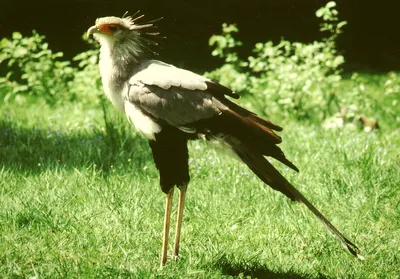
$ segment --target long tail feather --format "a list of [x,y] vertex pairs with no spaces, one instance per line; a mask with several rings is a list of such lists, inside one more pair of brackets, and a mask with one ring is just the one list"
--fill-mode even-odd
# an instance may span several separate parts
[[340,240],[346,250],[348,250],[351,254],[360,259],[364,259],[360,254],[360,249],[343,235],[321,212],[317,209],[292,185],[266,160],[263,155],[254,149],[236,141],[230,142],[228,138],[228,142],[232,147],[233,149],[243,162],[247,164],[252,171],[264,182],[276,190],[280,191],[292,200],[304,203],[309,210]]

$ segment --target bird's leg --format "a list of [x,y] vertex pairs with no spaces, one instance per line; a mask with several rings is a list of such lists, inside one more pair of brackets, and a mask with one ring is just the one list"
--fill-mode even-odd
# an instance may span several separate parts
[[185,185],[180,187],[179,201],[178,208],[177,219],[176,230],[174,248],[174,257],[178,257],[179,253],[179,247],[180,241],[181,229],[183,214],[184,204],[187,187],[187,185]]
[[161,257],[161,266],[164,266],[167,260],[167,254],[168,242],[169,234],[170,220],[172,203],[174,191],[174,188],[171,188],[167,195],[165,207],[164,223],[163,232],[163,239]]

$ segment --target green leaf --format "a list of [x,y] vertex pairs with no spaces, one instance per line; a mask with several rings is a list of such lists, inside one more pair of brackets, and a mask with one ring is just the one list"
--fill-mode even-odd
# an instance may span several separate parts
[[318,18],[322,17],[325,13],[326,8],[325,10],[325,8],[321,8],[316,11],[316,15]]
[[331,1],[327,3],[325,7],[329,9],[335,7],[336,6],[336,2],[332,1]]
[[12,37],[15,41],[16,40],[22,39],[22,34],[18,32],[13,32]]
[[348,22],[346,21],[342,21],[337,24],[337,28],[340,29],[344,26],[348,24]]
[[8,46],[9,44],[9,40],[7,38],[3,38],[0,42],[0,48],[4,48]]

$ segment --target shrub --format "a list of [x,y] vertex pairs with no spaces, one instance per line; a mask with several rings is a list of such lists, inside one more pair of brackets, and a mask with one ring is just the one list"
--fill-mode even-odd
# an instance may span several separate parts
[[105,99],[102,86],[98,63],[99,57],[99,49],[91,49],[77,55],[72,59],[78,63],[78,68],[75,74],[73,82],[71,84],[71,90],[79,97],[80,101],[88,105],[98,107]]
[[19,33],[15,31],[12,35],[12,40],[5,38],[0,41],[0,65],[7,65],[7,70],[4,76],[0,76],[0,91],[3,95],[4,101],[21,96],[39,96],[49,103],[53,104],[59,101],[74,99],[76,96],[70,92],[69,87],[76,71],[68,61],[61,61],[63,54],[60,52],[54,53],[48,48],[48,44],[44,41],[45,37],[33,31],[31,37],[24,37]]
[[3,38],[0,43],[0,65],[7,65],[6,70],[0,73],[0,95],[5,101],[25,99],[28,96],[33,96],[51,105],[77,100],[86,105],[90,105],[100,107],[100,100],[99,96],[103,96],[102,92],[100,76],[98,68],[98,50],[91,49],[81,53],[72,59],[77,63],[77,67],[72,66],[71,62],[60,60],[63,56],[62,52],[53,53],[49,48],[44,36],[33,31],[31,37],[23,37],[19,32],[14,32],[11,40]]
[[267,115],[271,114],[300,119],[320,120],[328,116],[339,108],[339,96],[337,90],[340,84],[341,65],[345,62],[343,56],[339,55],[336,49],[335,41],[346,22],[338,20],[338,13],[335,7],[335,2],[330,2],[316,12],[316,16],[323,19],[320,29],[321,32],[327,32],[328,36],[321,41],[308,44],[292,42],[282,39],[278,45],[271,42],[255,44],[254,55],[249,57],[245,60],[239,58],[236,49],[243,44],[232,36],[239,31],[236,26],[223,24],[223,35],[216,35],[210,38],[209,44],[214,47],[212,54],[225,59],[225,65],[218,69],[206,74],[208,76],[230,86],[234,90],[249,95],[255,99],[253,106]]

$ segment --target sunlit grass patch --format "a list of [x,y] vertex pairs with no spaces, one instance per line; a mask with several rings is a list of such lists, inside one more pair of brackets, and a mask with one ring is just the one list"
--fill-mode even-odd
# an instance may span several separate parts
[[164,196],[158,187],[158,177],[147,142],[135,133],[123,118],[106,109],[108,123],[104,123],[103,111],[70,105],[55,108],[1,104],[2,117],[0,123],[0,276],[6,278],[171,278],[224,278],[235,277],[272,278],[398,278],[400,246],[399,163],[400,138],[394,122],[381,118],[381,130],[367,133],[359,129],[323,129],[319,122],[313,125],[285,120],[282,147],[286,155],[301,169],[299,174],[278,163],[274,163],[290,181],[300,190],[347,236],[361,248],[366,260],[362,262],[352,258],[318,220],[313,217],[303,205],[291,202],[259,181],[243,164],[228,156],[219,154],[202,141],[192,142],[190,146],[191,182],[189,186],[182,233],[181,256],[178,261],[171,260],[163,270],[158,268],[161,243]]

